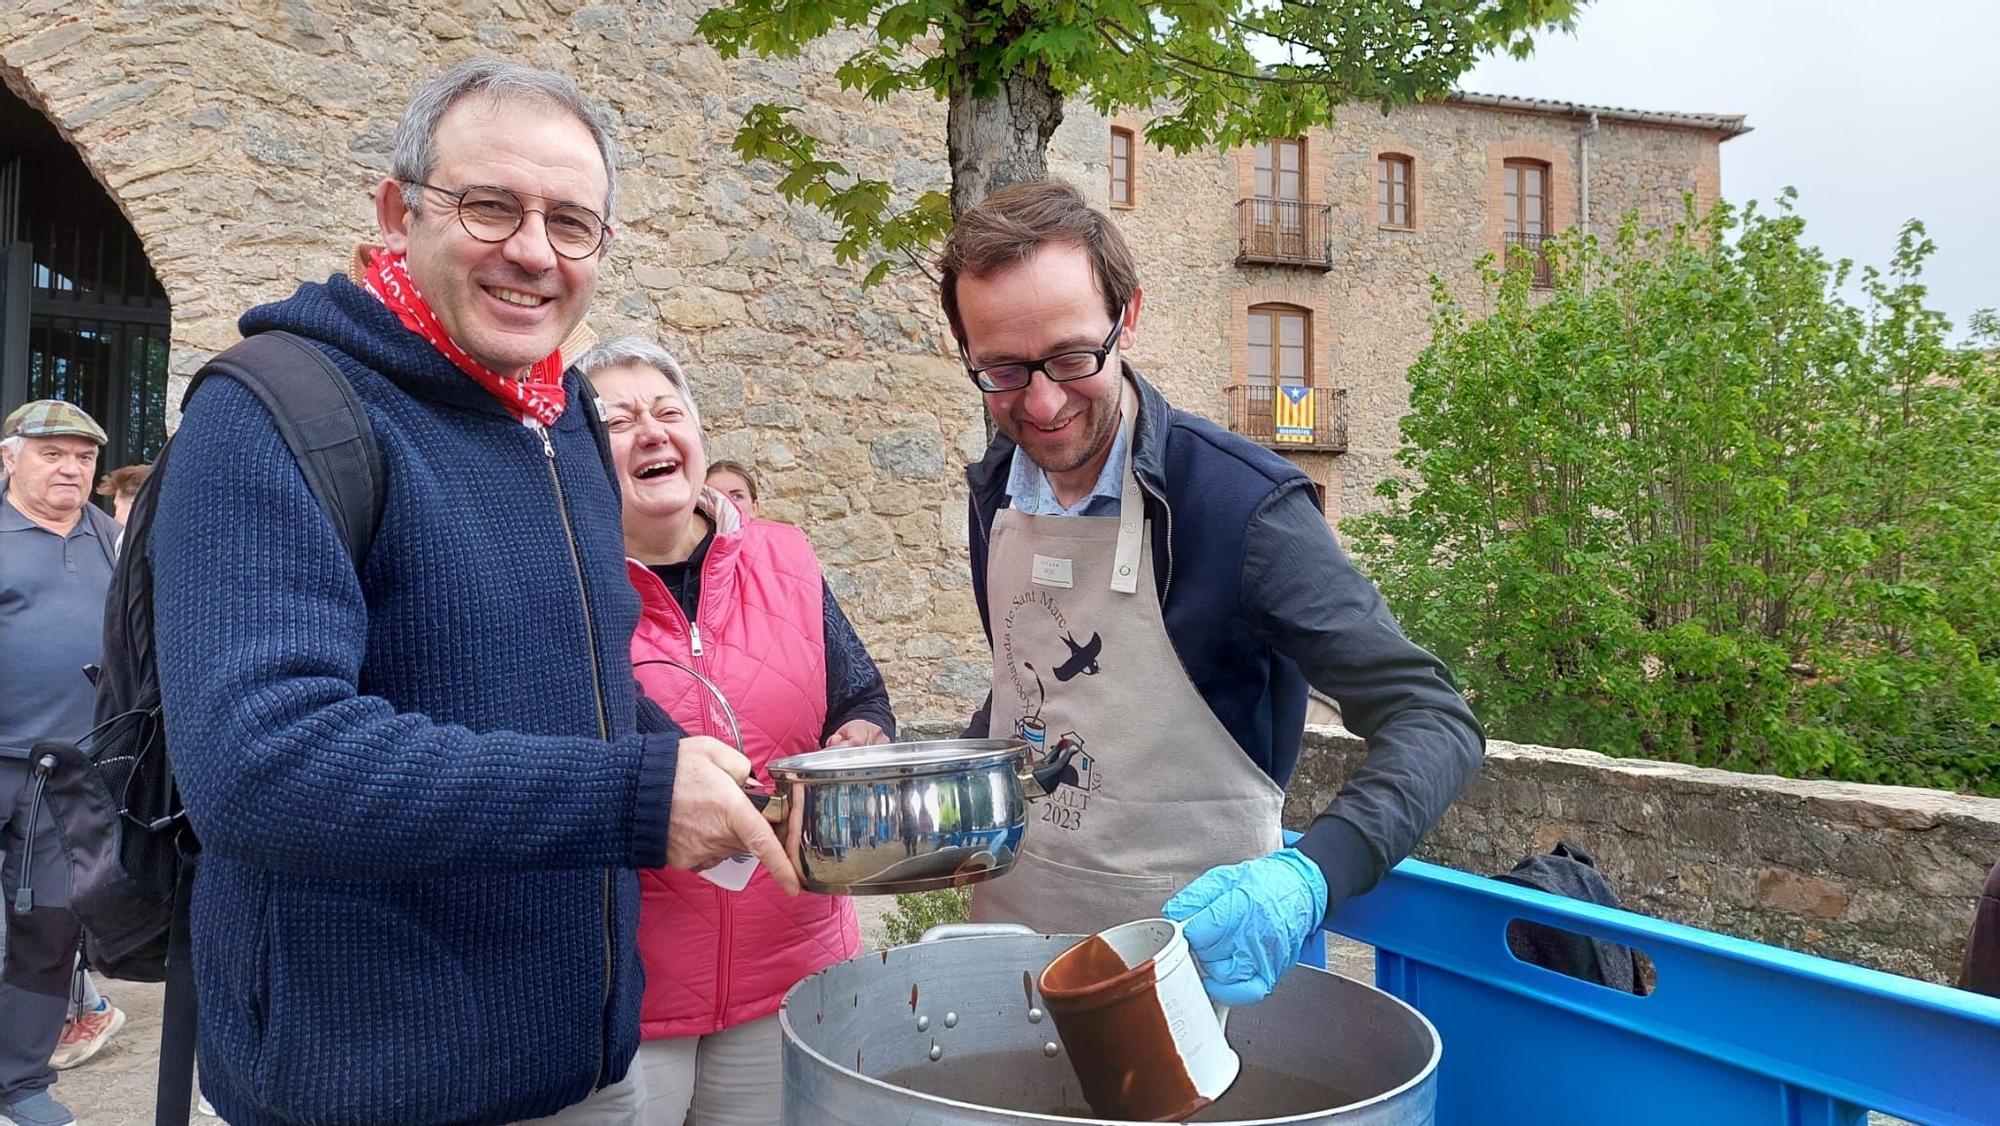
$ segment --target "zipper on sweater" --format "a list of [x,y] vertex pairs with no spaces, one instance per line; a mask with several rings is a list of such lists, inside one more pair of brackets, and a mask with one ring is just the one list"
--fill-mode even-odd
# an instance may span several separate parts
[[[595,630],[577,542],[566,503],[552,441],[547,428],[537,422],[529,426],[540,440],[564,531],[567,539],[582,606],[592,673],[600,741],[610,739],[603,687],[602,673],[596,645]],[[608,1011],[612,988],[614,950],[611,877],[608,869],[601,874],[601,910],[604,955],[600,1015]],[[592,1084],[592,1091],[598,1090],[604,1076],[606,1054],[602,1032],[600,1032],[598,1062]]]

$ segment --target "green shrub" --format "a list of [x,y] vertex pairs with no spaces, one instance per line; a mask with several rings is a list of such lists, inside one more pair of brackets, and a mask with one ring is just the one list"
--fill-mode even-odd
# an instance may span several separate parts
[[[1864,307],[1840,298],[1850,270],[1806,244],[1788,192],[1774,214],[1722,205],[1662,232],[1627,221],[1607,245],[1573,231],[1550,243],[1555,292],[1532,290],[1528,269],[1487,266],[1478,314],[1438,286],[1433,340],[1409,370],[1410,411],[1401,422],[1403,479],[1384,483],[1385,510],[1345,522],[1342,530],[1409,632],[1449,664],[1495,737],[1784,775],[1944,787],[2000,796],[2000,367],[1991,351],[1946,344],[1950,325],[1923,305],[1922,263],[1935,249],[1916,222],[1905,227],[1888,273],[1863,272]],[[1994,319],[1979,316],[1973,335],[1992,335]]]
[[895,898],[895,904],[883,917],[887,946],[905,945],[917,942],[925,931],[934,926],[968,921],[971,888],[954,888],[928,892],[899,894]]

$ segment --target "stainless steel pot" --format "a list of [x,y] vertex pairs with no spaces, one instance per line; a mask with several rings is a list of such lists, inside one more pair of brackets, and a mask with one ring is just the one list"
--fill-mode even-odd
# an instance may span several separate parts
[[[1017,738],[925,741],[828,750],[775,759],[766,767],[779,792],[749,794],[780,834],[807,891],[826,894],[892,894],[968,885],[1001,875],[1011,868],[1027,826],[1027,803],[1051,792],[1078,748],[1062,744],[1042,762],[1034,762],[1029,744]],[[743,744],[736,715],[723,693],[704,675],[679,661],[661,658],[636,663],[669,665],[690,675],[718,702],[739,750]]]
[[972,739],[916,742],[830,750],[774,760],[767,768],[781,793],[764,807],[767,818],[794,826],[786,838],[807,890],[837,894],[890,894],[968,885],[1001,875],[1012,867],[1028,822],[1027,803],[1047,795],[1075,752],[1067,747],[1040,764],[1032,762],[1029,744],[1017,739]]
[[[1044,936],[1011,927],[938,928],[956,936],[861,955],[808,977],[788,993],[781,1009],[785,1126],[993,1126],[997,1124],[1103,1122],[1085,1108],[1070,1066],[1034,986],[1043,967],[1082,936]],[[1434,1121],[1435,1073],[1442,1052],[1434,1026],[1407,1004],[1371,986],[1316,970],[1295,967],[1265,1001],[1231,1011],[1227,1037],[1245,1068],[1227,1094],[1190,1121],[1271,1124],[1339,1123],[1343,1126],[1429,1126]]]

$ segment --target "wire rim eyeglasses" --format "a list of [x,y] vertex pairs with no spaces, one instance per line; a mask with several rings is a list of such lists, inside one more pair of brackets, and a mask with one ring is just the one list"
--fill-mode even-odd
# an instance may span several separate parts
[[[601,250],[612,238],[612,228],[601,215],[584,206],[489,185],[477,185],[457,190],[419,181],[406,180],[400,182],[433,192],[450,200],[460,225],[475,240],[486,243],[502,243],[513,237],[531,212],[542,216],[545,236],[556,255],[573,260],[587,258]],[[523,198],[539,200],[548,206],[540,208],[527,207]]]

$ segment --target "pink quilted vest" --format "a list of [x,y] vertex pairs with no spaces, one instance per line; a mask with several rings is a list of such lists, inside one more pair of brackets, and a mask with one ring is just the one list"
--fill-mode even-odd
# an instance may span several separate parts
[[[643,603],[633,642],[633,661],[664,657],[695,666],[721,689],[735,710],[757,779],[766,790],[772,786],[765,767],[772,759],[817,749],[826,717],[823,576],[810,544],[797,528],[763,521],[741,522],[732,503],[704,489],[701,510],[715,512],[718,530],[702,570],[696,629],[692,629],[660,579],[638,562],[628,561],[628,574]],[[805,976],[859,952],[858,926],[851,899],[809,894],[787,899],[760,866],[744,891],[729,893],[692,873],[664,868],[639,872],[642,895],[638,942],[647,975],[639,1028],[644,1039],[710,1034],[776,1012],[785,992]],[[730,741],[729,726],[711,697],[685,673],[670,666],[636,666],[642,689],[688,731]]]

